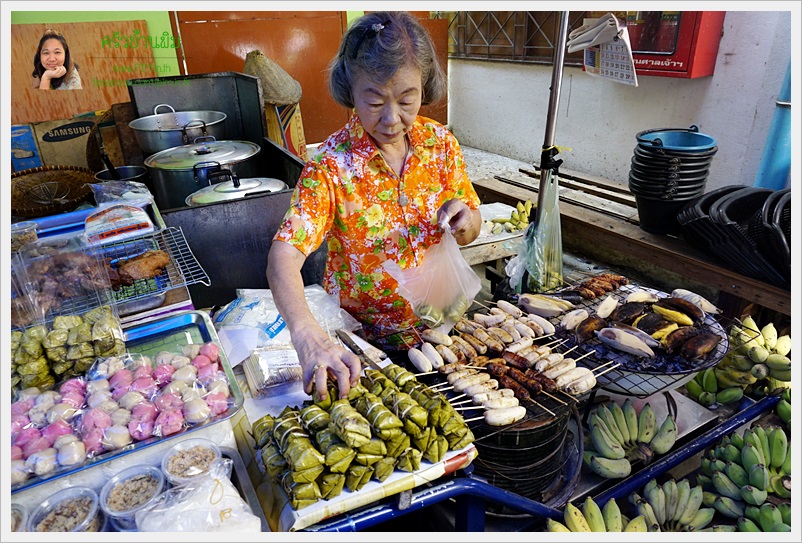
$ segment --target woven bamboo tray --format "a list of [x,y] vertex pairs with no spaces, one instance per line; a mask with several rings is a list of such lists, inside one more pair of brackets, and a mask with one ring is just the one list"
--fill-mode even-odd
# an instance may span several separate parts
[[92,172],[85,168],[70,166],[45,166],[13,173],[11,177],[11,209],[13,217],[34,218],[72,211],[81,204],[91,200],[92,192],[89,184],[95,181]]

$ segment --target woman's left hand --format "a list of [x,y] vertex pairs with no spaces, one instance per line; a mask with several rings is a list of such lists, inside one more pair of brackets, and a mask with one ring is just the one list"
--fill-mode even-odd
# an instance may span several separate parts
[[462,201],[456,198],[452,198],[443,203],[437,212],[437,222],[439,227],[444,230],[449,229],[459,244],[464,245],[473,241],[478,235],[481,229],[481,215],[478,209],[476,210],[470,208]]

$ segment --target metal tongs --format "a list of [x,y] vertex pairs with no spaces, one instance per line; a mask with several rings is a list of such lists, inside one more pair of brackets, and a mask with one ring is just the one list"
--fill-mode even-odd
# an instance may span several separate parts
[[345,330],[337,329],[335,332],[340,341],[350,350],[359,357],[362,364],[377,370],[381,370],[381,366],[375,360],[365,353],[362,349]]

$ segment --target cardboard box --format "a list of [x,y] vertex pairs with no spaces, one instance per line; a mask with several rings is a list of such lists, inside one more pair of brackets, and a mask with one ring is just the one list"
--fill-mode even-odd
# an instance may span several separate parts
[[11,126],[11,156],[12,172],[16,172],[24,170],[43,166],[43,164],[32,125],[28,124]]
[[86,147],[89,134],[98,119],[94,112],[70,119],[33,123],[33,127],[42,162],[46,166],[68,165],[87,168]]
[[308,160],[302,118],[299,104],[277,105],[265,103],[265,113],[268,129],[268,137],[274,142],[282,146],[303,160],[304,162]]

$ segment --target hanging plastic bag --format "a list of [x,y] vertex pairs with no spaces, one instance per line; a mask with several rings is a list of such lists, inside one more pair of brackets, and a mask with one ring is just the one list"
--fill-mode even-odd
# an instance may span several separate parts
[[399,292],[411,305],[414,312],[425,325],[442,333],[448,333],[469,307],[481,287],[481,280],[465,260],[453,235],[447,228],[439,243],[429,247],[425,252],[420,266],[402,270],[397,263],[390,261],[384,263],[384,269],[399,283]]
[[563,281],[561,229],[559,207],[558,178],[550,170],[547,174],[546,183],[540,184],[544,193],[537,210],[536,219],[528,226],[518,255],[507,264],[505,271],[510,278],[510,285],[516,285],[516,292],[543,292],[561,287]]

